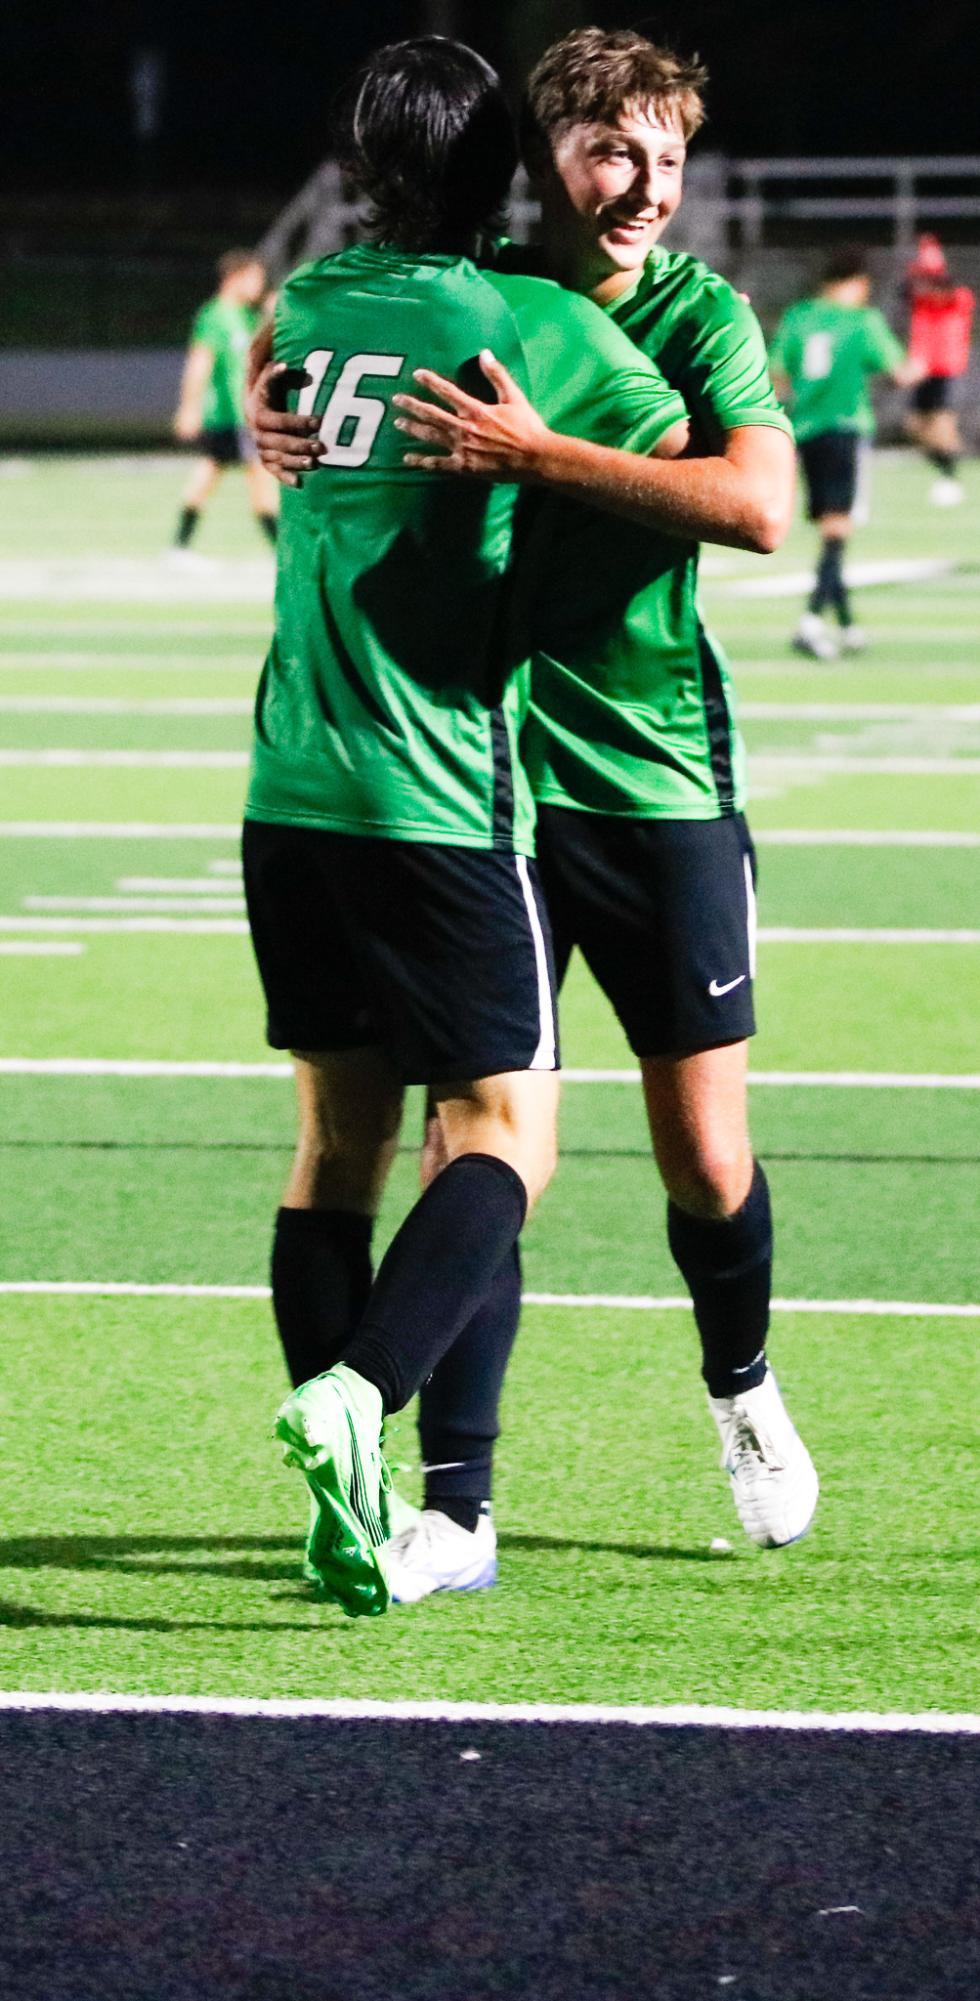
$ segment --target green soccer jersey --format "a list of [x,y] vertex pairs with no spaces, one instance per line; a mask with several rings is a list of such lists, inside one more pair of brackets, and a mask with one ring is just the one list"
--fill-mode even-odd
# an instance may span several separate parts
[[[523,747],[535,796],[542,802],[618,817],[709,819],[741,809],[745,798],[744,753],[734,720],[732,693],[725,656],[703,625],[698,594],[698,546],[583,506],[555,499],[536,525],[543,582],[536,609],[531,712]],[[726,431],[748,424],[791,429],[771,387],[761,331],[753,312],[726,281],[691,256],[657,247],[633,288],[613,301],[609,314],[682,395],[699,438],[710,449],[722,449]]]
[[232,428],[243,425],[247,350],[262,318],[260,309],[246,304],[238,304],[215,296],[201,307],[194,320],[191,333],[191,343],[206,345],[212,354],[212,367],[204,399],[202,431]]
[[404,466],[409,441],[394,427],[391,398],[421,364],[476,387],[479,350],[489,346],[557,430],[646,451],[685,410],[653,365],[590,303],[536,278],[481,272],[469,260],[360,245],[300,269],[282,290],[276,316],[274,355],[308,375],[300,406],[321,413],[327,463],[283,495],[278,545],[275,633],[258,692],[253,765],[246,811],[251,818],[322,827],[350,834],[532,852],[533,804],[516,746],[528,703],[529,659],[510,585],[518,489],[513,485],[457,481]]
[[892,370],[904,359],[902,346],[877,308],[844,305],[825,297],[814,297],[791,305],[778,326],[770,352],[771,368],[789,379],[792,389],[792,414],[795,433],[801,442],[826,431],[845,431],[871,438],[876,424],[869,390],[871,378],[877,373]]

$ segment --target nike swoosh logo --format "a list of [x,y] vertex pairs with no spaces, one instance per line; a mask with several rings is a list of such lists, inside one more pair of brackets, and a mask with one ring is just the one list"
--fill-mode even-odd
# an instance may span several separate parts
[[711,997],[721,997],[744,982],[747,976],[744,974],[724,984],[720,984],[717,979],[713,979],[708,988],[708,992]]

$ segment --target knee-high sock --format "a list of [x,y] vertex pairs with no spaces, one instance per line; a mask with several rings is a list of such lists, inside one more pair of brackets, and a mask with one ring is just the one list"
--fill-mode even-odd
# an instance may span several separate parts
[[511,1255],[525,1218],[527,1202],[523,1181],[507,1163],[493,1155],[472,1153],[458,1157],[436,1177],[405,1220],[382,1261],[361,1324],[343,1356],[343,1361],[376,1385],[388,1412],[404,1407],[483,1304],[503,1261]]
[[521,1301],[521,1264],[517,1244],[499,1267],[483,1303],[420,1391],[419,1430],[425,1468],[425,1505],[451,1515],[466,1527],[475,1528],[480,1503],[491,1499],[493,1446],[499,1433],[499,1401],[506,1370],[517,1332]]
[[842,625],[852,623],[850,602],[843,574],[844,539],[840,537],[826,537],[822,543],[813,592],[809,601],[809,611],[819,613],[828,605],[833,607]]
[[695,1218],[672,1203],[668,1203],[668,1238],[672,1254],[690,1290],[703,1353],[702,1372],[711,1396],[728,1397],[761,1383],[766,1370],[765,1345],[769,1321],[772,1266],[772,1220],[768,1185],[762,1166],[756,1161],[752,1185],[744,1203],[731,1217],[715,1221]]
[[273,1243],[271,1273],[273,1308],[291,1382],[296,1386],[327,1370],[340,1359],[364,1312],[372,1282],[370,1245],[374,1219],[365,1215],[338,1210],[322,1211],[282,1207],[277,1214]]

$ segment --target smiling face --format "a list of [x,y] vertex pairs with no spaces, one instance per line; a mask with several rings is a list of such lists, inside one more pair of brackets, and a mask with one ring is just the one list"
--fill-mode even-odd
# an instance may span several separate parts
[[624,107],[613,123],[571,124],[554,138],[550,160],[539,176],[544,254],[553,277],[605,304],[631,285],[680,202],[686,149],[680,116],[667,107]]

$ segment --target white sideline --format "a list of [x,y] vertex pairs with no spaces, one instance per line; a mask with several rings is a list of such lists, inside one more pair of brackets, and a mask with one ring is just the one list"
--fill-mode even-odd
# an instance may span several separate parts
[[7,696],[0,693],[0,713],[23,715],[84,715],[88,716],[164,718],[243,717],[253,714],[254,699],[245,698],[177,697],[129,701],[106,697],[67,697],[55,695],[35,697]]
[[81,942],[18,940],[0,940],[0,955],[9,956],[78,956],[86,950]]
[[[201,823],[64,821],[42,820],[38,821],[0,821],[0,838],[95,838],[239,841],[241,824]],[[841,829],[760,829],[752,833],[756,845],[891,847],[980,847],[980,834],[970,831],[925,830],[921,831]]]
[[[756,935],[761,944],[839,944],[882,945],[913,944],[973,945],[980,943],[980,929],[940,929],[893,927],[760,927]],[[198,923],[186,918],[60,915],[0,915],[0,931],[82,930],[109,933],[168,931],[205,934],[227,932],[247,933],[247,922],[220,919]],[[124,907],[124,899],[97,899],[115,908]],[[50,901],[80,903],[97,900],[58,898]],[[151,909],[158,910],[168,907],[158,899],[152,899]]]
[[[102,1076],[137,1079],[289,1080],[292,1075],[292,1065],[281,1061],[248,1062],[211,1060],[0,1057],[0,1075],[73,1077]],[[783,1087],[980,1090],[980,1073],[955,1073],[752,1071],[749,1075],[750,1086]],[[568,1068],[561,1073],[565,1083],[636,1085],[640,1080],[639,1068]],[[0,950],[78,950],[74,946],[17,944],[6,947],[0,942]]]
[[0,838],[45,838],[74,839],[83,838],[156,839],[224,841],[240,841],[242,824],[192,823],[66,821],[37,821],[0,821]]
[[[240,1300],[268,1300],[272,1289],[264,1285],[230,1285],[168,1282],[144,1283],[125,1281],[25,1281],[0,1281],[0,1295],[177,1298]],[[980,1318],[980,1304],[858,1300],[821,1300],[773,1298],[771,1311],[793,1314],[844,1314],[872,1317]],[[690,1299],[679,1296],[564,1294],[527,1291],[522,1296],[525,1305],[595,1310],[690,1311]]]
[[0,1690],[0,1712],[62,1712],[90,1714],[194,1715],[273,1720],[374,1721],[608,1725],[673,1728],[683,1727],[835,1733],[961,1735],[980,1735],[980,1716],[972,1713],[864,1711],[841,1712],[757,1710],[707,1705],[635,1705],[429,1701],[385,1701],[351,1698],[260,1698],[184,1695],[157,1696],[108,1692],[68,1693]]

